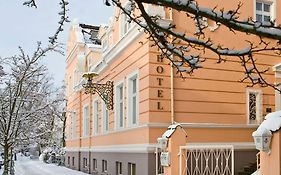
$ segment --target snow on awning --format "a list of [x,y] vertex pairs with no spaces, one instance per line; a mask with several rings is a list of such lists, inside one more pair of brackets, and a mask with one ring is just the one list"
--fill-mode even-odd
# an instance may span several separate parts
[[171,136],[175,131],[178,126],[180,126],[180,124],[173,124],[169,126],[167,130],[168,131],[164,131],[166,132],[161,136],[164,138],[170,138]]

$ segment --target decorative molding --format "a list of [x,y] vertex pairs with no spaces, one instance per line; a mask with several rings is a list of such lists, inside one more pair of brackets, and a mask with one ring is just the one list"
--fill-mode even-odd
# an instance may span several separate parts
[[256,149],[255,146],[254,142],[201,142],[199,143],[187,143],[186,146],[204,145],[208,146],[209,145],[229,145],[233,146],[235,150],[243,150]]
[[244,128],[254,129],[258,127],[260,125],[254,124],[250,124],[252,125],[246,124],[223,124],[207,123],[180,123],[182,127],[191,128],[231,128],[235,129]]
[[79,148],[79,147],[66,148],[66,151],[69,152],[97,152],[116,153],[154,153],[157,146],[157,144],[126,144],[122,145],[109,145],[101,146],[83,147]]
[[154,153],[157,145],[155,144],[127,144],[125,145],[117,145],[97,146],[91,147],[90,151],[93,152],[107,152],[130,153]]
[[[108,145],[102,146],[82,147],[80,148],[76,147],[70,148],[66,148],[67,153],[68,152],[97,152],[116,153],[154,153],[157,146],[157,144],[126,144],[122,145]],[[186,146],[203,145],[229,145],[233,146],[235,150],[250,150],[255,149],[255,145],[254,142],[201,142],[199,143],[195,142],[193,143],[187,143]]]
[[144,32],[139,30],[138,26],[135,24],[133,24],[133,25],[129,31],[110,49],[102,55],[103,58],[95,68],[94,71],[99,73],[104,70],[107,66],[109,62],[110,62],[119,56],[125,49],[127,47],[133,42],[137,40]]
[[281,63],[278,64],[273,66],[272,69],[274,73],[275,71],[275,77],[277,78],[281,78]]

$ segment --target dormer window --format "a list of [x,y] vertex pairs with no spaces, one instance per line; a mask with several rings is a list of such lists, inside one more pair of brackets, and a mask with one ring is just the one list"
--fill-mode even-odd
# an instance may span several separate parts
[[103,51],[107,50],[109,44],[108,39],[108,38],[109,37],[105,36],[102,41],[102,45]]
[[126,14],[122,13],[121,13],[120,17],[121,17],[120,23],[121,37],[123,37],[127,32],[128,34],[128,32],[132,25],[131,26],[131,21],[130,21],[128,16]]

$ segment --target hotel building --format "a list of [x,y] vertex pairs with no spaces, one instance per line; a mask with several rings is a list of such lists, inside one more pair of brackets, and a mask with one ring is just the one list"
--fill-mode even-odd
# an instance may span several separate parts
[[[188,174],[189,170],[184,169],[192,160],[188,158],[188,150],[194,150],[203,146],[210,148],[229,147],[233,151],[229,157],[227,151],[220,154],[228,159],[223,169],[233,171],[237,174],[246,166],[256,161],[256,155],[257,151],[253,142],[252,133],[267,113],[280,109],[280,95],[271,88],[247,87],[247,83],[238,83],[238,80],[243,78],[243,69],[236,58],[229,58],[226,63],[216,64],[217,58],[213,53],[207,51],[204,55],[206,61],[202,64],[203,68],[196,70],[193,76],[183,80],[169,64],[168,60],[160,58],[160,53],[156,47],[152,47],[153,43],[147,39],[147,35],[136,25],[127,21],[126,16],[115,8],[115,14],[120,19],[112,18],[107,26],[103,25],[97,26],[76,23],[71,26],[67,48],[66,63],[67,63],[65,80],[67,93],[67,132],[65,165],[70,168],[96,175],[106,174],[116,175]],[[241,10],[241,18],[252,16],[265,20],[268,16],[279,24],[281,19],[277,11],[277,7],[281,7],[280,1],[260,1],[246,0]],[[114,110],[107,110],[105,103],[98,94],[85,94],[82,77],[85,72],[97,72],[98,76],[93,79],[94,82],[103,84],[110,80],[114,83],[113,92]],[[263,76],[270,82],[279,82],[281,57],[268,53],[263,53],[255,56],[259,68],[272,68]],[[172,19],[178,30],[188,31],[187,26],[194,26],[189,21],[185,21],[185,15],[173,10],[170,14],[165,8],[154,6],[145,6],[148,13],[159,14],[165,19]],[[233,34],[223,27],[218,27],[215,31],[212,22],[208,21],[210,28],[210,35],[215,36],[218,42],[229,43],[231,37],[232,46],[243,47],[240,41],[246,36],[240,33],[236,34],[237,39],[233,39]],[[165,167],[161,167],[158,151],[162,152],[156,139],[163,136],[169,139],[165,152],[170,152],[167,156],[170,160]],[[203,5],[211,7],[216,5],[217,1],[208,2],[202,1]],[[197,156],[192,152],[194,162],[202,161],[203,155]],[[236,1],[224,4],[226,8],[236,5]],[[170,127],[171,133],[166,133],[167,129],[171,124],[175,124]],[[184,155],[186,155],[186,164],[182,162]],[[192,167],[197,169],[197,164]]]

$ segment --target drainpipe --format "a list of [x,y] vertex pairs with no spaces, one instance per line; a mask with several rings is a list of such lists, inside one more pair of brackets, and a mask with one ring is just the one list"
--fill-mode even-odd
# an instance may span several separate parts
[[79,143],[78,158],[78,171],[81,171],[81,150],[82,142],[81,144],[82,140],[82,126],[81,128],[82,124],[82,93],[80,90],[79,95],[79,111],[80,109],[79,114]]
[[[170,93],[171,103],[171,122],[172,124],[175,123],[174,112],[174,76],[173,65],[174,64],[170,63],[170,77],[171,89]],[[169,13],[169,17],[170,21],[173,21],[173,10],[174,9],[170,8]],[[171,60],[173,60],[173,55],[171,55]],[[172,41],[172,38],[171,39]]]

